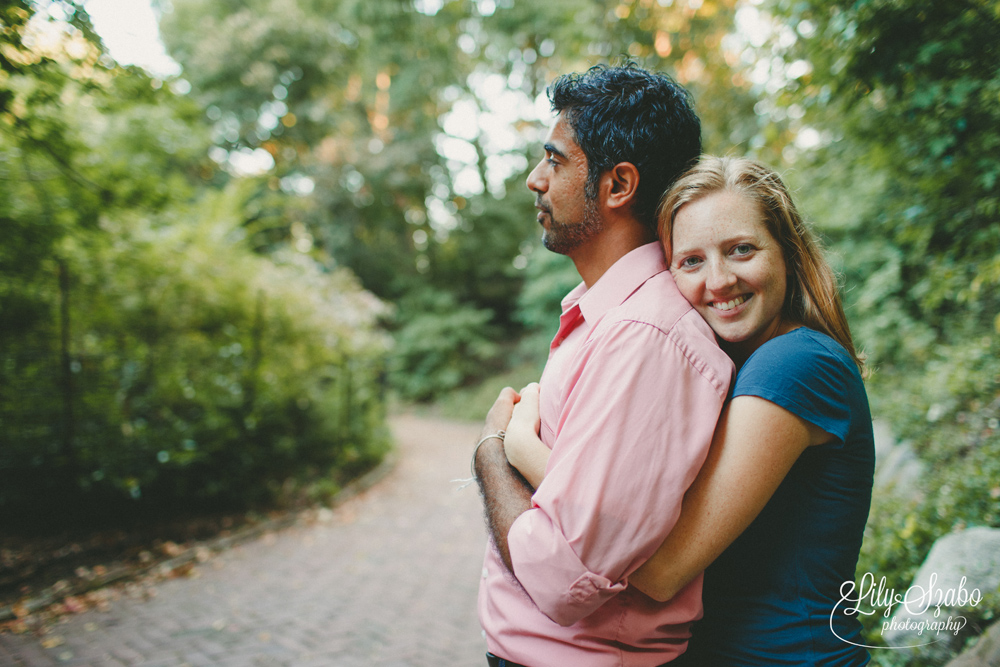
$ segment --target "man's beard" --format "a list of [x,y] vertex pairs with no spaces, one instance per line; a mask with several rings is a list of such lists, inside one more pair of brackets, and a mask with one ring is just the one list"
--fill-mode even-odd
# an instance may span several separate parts
[[585,197],[583,219],[575,223],[567,224],[557,221],[546,208],[550,220],[548,227],[543,229],[542,242],[547,249],[556,253],[566,255],[601,232],[603,228],[603,222],[598,213],[596,203],[596,198]]

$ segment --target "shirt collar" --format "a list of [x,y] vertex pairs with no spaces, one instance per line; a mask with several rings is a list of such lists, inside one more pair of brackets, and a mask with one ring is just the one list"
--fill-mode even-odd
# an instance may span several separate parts
[[598,321],[608,310],[621,304],[637,289],[652,276],[667,270],[660,242],[652,242],[634,249],[615,262],[589,290],[582,282],[563,299],[562,306],[564,313],[577,304],[585,320],[592,323]]

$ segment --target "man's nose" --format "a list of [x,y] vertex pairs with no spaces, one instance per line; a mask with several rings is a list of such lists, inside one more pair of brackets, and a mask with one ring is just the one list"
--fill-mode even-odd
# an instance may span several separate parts
[[545,181],[541,174],[542,161],[541,160],[529,174],[526,180],[526,184],[530,191],[541,193],[545,191]]

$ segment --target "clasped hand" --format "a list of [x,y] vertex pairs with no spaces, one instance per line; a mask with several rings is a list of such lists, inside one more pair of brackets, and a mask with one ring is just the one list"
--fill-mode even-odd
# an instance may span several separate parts
[[[531,383],[522,389],[519,395],[514,393],[510,388],[505,388],[498,397],[487,418],[487,428],[493,431],[505,429],[504,448],[508,462],[519,471],[534,488],[538,487],[544,477],[546,465],[551,451],[540,439],[539,393],[540,389],[538,383]],[[510,417],[506,425],[500,423],[508,413]]]

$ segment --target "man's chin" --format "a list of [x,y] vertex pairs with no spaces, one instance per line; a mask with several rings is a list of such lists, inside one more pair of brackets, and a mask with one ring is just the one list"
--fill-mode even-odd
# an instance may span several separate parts
[[551,233],[549,230],[544,230],[542,236],[542,245],[548,250],[557,254],[567,255],[577,244],[568,243],[567,240]]

